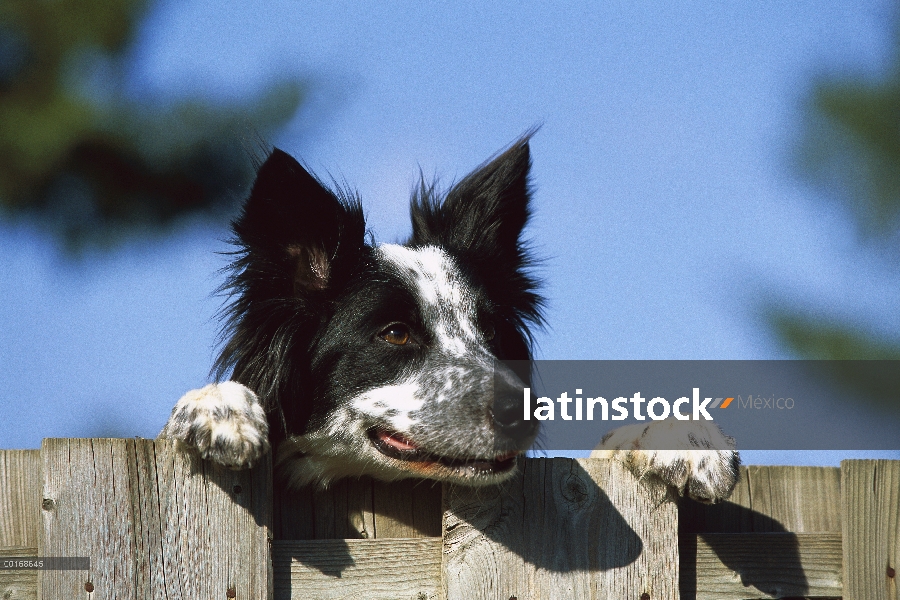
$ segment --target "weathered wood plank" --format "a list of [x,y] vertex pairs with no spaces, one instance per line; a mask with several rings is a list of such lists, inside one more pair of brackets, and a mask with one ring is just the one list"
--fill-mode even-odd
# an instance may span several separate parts
[[42,483],[40,450],[0,450],[0,547],[37,547],[41,531],[41,489]]
[[81,597],[89,583],[95,599],[164,597],[170,599],[225,598],[230,589],[236,598],[271,598],[271,569],[268,557],[269,532],[271,527],[271,475],[268,461],[251,471],[233,472],[199,459],[196,455],[177,451],[173,442],[129,439],[46,439],[42,447],[45,505],[39,551],[42,556],[90,556],[91,571],[43,571],[41,581],[43,598]]
[[819,597],[834,598],[842,595],[842,546],[840,533],[802,534],[784,533],[742,533],[738,534],[682,534],[680,538],[681,566],[681,600],[742,600],[750,598]]
[[370,599],[375,600],[435,600],[440,597],[441,583],[441,538],[400,539],[376,540],[334,540],[274,541],[272,550],[275,579],[275,599],[302,598],[306,600]]
[[[38,600],[38,570],[12,570],[0,569],[0,600]],[[36,557],[38,552],[37,547],[19,547],[9,546],[0,548],[0,560],[12,557]]]
[[753,532],[841,532],[841,473],[838,467],[757,466],[752,466],[747,469],[750,486],[751,508],[753,512]]
[[376,537],[375,515],[373,505],[373,495],[371,485],[357,480],[346,480],[344,493],[346,498],[347,516],[346,521],[346,533],[343,538],[367,539]]
[[373,487],[374,494],[375,524],[376,537],[380,539],[397,538],[439,537],[441,533],[441,501],[442,487],[429,481],[410,479],[391,483],[376,481]]
[[298,540],[307,540],[316,539],[315,524],[313,513],[313,501],[314,493],[311,488],[295,489],[287,487],[284,481],[276,477],[273,483],[275,495],[273,499],[274,520],[273,539]]
[[335,482],[326,489],[310,490],[310,495],[313,512],[307,517],[312,519],[314,533],[309,539],[363,539],[375,537],[375,517],[373,507],[373,498],[372,481],[368,478],[342,480]]
[[840,469],[835,467],[789,467],[751,466],[741,468],[741,480],[729,501],[707,506],[684,498],[679,502],[679,525],[681,533],[691,533],[808,532],[841,532],[841,517],[840,494],[841,486]]
[[[42,598],[82,597],[87,589],[98,589],[100,597],[127,596],[129,589],[133,589],[136,572],[133,528],[134,516],[129,510],[132,501],[127,493],[130,483],[125,462],[113,460],[113,453],[125,453],[127,440],[99,440],[45,439],[42,446],[44,485],[43,536],[39,541],[40,556],[91,557],[91,569],[87,571],[46,571],[41,573]],[[120,493],[116,494],[116,483]]]
[[710,505],[697,502],[685,497],[680,498],[678,504],[679,532],[684,533],[704,533],[708,532],[725,533],[753,532],[753,522],[751,506],[750,481],[747,467],[742,466],[740,470],[741,476],[739,481],[728,501]]
[[323,539],[354,539],[436,537],[441,534],[441,487],[431,482],[413,479],[388,483],[363,477],[335,482],[326,489],[305,488],[298,490],[285,489],[281,482],[275,482],[279,494],[275,499],[275,539],[300,540]]
[[842,499],[844,578],[844,600],[899,600],[897,573],[900,569],[900,461],[876,460],[846,460],[841,463],[843,491]]
[[655,600],[678,599],[678,551],[675,504],[665,501],[665,491],[642,486],[619,462],[600,459],[531,459],[510,483],[494,488],[468,488],[444,486],[444,589],[447,600],[472,600],[516,597],[520,600],[554,598],[604,599],[639,598],[645,593]]

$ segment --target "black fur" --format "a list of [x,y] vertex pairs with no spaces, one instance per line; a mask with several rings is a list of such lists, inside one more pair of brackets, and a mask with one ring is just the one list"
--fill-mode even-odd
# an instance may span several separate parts
[[[415,368],[431,341],[417,304],[401,274],[385,268],[375,258],[375,248],[366,242],[366,225],[357,195],[327,188],[292,158],[276,148],[261,166],[244,209],[233,225],[237,250],[223,291],[230,296],[222,335],[226,342],[213,368],[217,379],[232,378],[256,392],[267,411],[273,448],[288,435],[301,435],[323,425],[339,401],[392,381],[401,371]],[[408,247],[439,246],[453,257],[476,295],[480,321],[496,332],[490,349],[498,359],[531,359],[532,340],[529,327],[542,323],[537,283],[530,271],[534,263],[521,237],[529,216],[529,136],[524,137],[451,188],[443,199],[433,186],[421,185],[411,201],[413,232]],[[384,328],[394,322],[406,323],[417,337],[417,344],[391,348],[376,338]]]

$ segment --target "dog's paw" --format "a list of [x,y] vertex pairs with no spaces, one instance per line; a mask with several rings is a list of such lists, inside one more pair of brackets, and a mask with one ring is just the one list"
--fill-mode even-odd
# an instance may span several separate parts
[[740,477],[740,457],[736,451],[733,439],[724,435],[718,425],[699,422],[681,422],[674,419],[647,424],[631,425],[614,430],[604,438],[599,448],[591,454],[595,457],[619,458],[641,479],[656,479],[673,488],[681,495],[686,495],[700,502],[712,503],[726,499],[730,496]]
[[197,449],[202,457],[234,469],[250,468],[260,456],[269,450],[268,425],[265,413],[257,397],[251,390],[236,382],[227,381],[222,383],[208,385],[201,389],[193,390],[184,395],[175,406],[168,422],[160,434],[159,438],[173,438]]

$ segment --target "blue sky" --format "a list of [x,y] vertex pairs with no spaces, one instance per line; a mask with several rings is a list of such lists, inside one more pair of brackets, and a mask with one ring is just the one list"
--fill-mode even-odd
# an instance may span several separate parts
[[[310,100],[274,142],[319,172],[344,179],[359,190],[377,241],[397,241],[408,235],[407,198],[420,169],[447,182],[458,179],[537,122],[544,125],[533,141],[535,216],[528,232],[544,262],[550,329],[538,335],[540,359],[758,359],[787,357],[758,315],[767,300],[778,297],[894,337],[900,335],[900,271],[857,238],[845,211],[798,181],[789,168],[801,121],[802,100],[816,74],[878,74],[889,60],[892,4],[886,1],[725,3],[709,1],[647,6],[632,2],[508,3],[333,2],[187,2],[163,2],[152,13],[133,48],[130,94],[148,99],[200,96],[228,101],[246,97],[287,73],[309,81]],[[111,255],[94,251],[75,263],[59,255],[51,241],[24,225],[0,224],[0,448],[37,447],[42,437],[155,436],[181,393],[206,382],[215,350],[218,275],[226,228],[186,222],[171,238],[133,241]],[[840,458],[781,455],[751,461],[830,463]]]

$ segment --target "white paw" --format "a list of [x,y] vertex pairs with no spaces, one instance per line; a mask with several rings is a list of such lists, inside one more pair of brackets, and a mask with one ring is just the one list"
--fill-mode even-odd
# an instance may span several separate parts
[[657,479],[677,490],[680,495],[687,495],[700,502],[711,503],[726,499],[732,492],[740,477],[740,457],[736,451],[733,439],[724,435],[719,427],[712,423],[667,420],[647,424],[631,425],[617,429],[606,436],[598,449],[591,456],[621,459],[639,478]]
[[249,468],[261,456],[269,450],[268,433],[268,424],[265,413],[257,397],[251,390],[236,382],[228,381],[221,383],[208,385],[201,389],[193,390],[184,395],[175,406],[168,422],[160,434],[159,438],[173,438],[197,449],[202,457],[235,469]]

